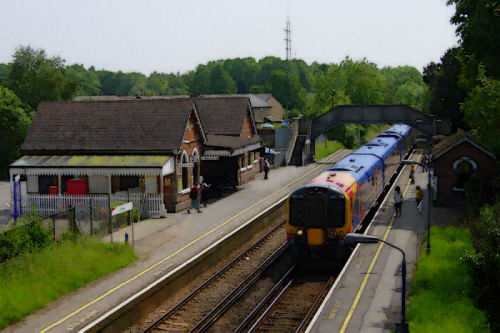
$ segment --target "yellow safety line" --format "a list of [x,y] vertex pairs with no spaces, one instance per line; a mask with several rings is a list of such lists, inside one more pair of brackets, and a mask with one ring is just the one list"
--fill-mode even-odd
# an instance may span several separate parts
[[[367,271],[362,282],[349,311],[346,317],[340,330],[340,333],[344,333],[351,318],[355,310],[369,278],[372,270],[377,259],[379,255],[384,243],[380,242],[380,243]],[[395,212],[391,218],[389,225],[382,239],[385,241],[393,224],[395,216]],[[407,191],[410,184],[410,180],[409,179],[403,192],[403,198]],[[417,162],[420,158],[421,154],[420,152],[417,158]]]
[[[185,245],[159,261],[153,264],[144,270],[118,285],[86,304],[59,320],[40,331],[41,333],[45,333],[68,319],[112,293],[122,287],[133,281],[169,259],[176,255],[205,237],[214,232],[234,219],[267,199],[277,193],[295,183],[317,169],[322,167],[324,165],[319,165],[298,178],[275,191],[243,210],[234,215],[219,225]],[[342,153],[342,151],[335,154],[328,158],[327,163]]]

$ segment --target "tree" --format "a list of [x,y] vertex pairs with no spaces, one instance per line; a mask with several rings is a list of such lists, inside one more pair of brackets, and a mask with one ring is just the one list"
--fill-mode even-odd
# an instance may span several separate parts
[[[287,73],[281,70],[275,70],[270,73],[269,79],[266,82],[265,87],[267,91],[272,93],[281,103],[281,104],[290,109],[296,108],[297,109],[302,110],[304,106],[307,92],[302,86],[297,74],[293,73],[290,78],[290,83]],[[290,99],[288,96],[290,93]],[[287,105],[289,101],[290,105]]]
[[29,46],[18,48],[14,54],[7,82],[7,86],[14,91],[21,100],[35,109],[41,101],[57,101],[71,98],[77,88],[78,83],[65,75],[64,60],[59,57],[48,58],[43,49],[36,50]]
[[500,144],[497,131],[500,127],[500,81],[488,78],[483,75],[479,83],[469,94],[464,103],[460,107],[462,112],[465,116],[465,120],[472,129],[473,134],[479,138],[483,142],[494,150],[498,155],[500,152]]
[[101,87],[99,79],[93,67],[91,67],[87,71],[84,66],[77,64],[66,67],[66,75],[69,79],[78,83],[76,91],[76,95],[91,95],[89,96],[99,95],[101,92]]
[[480,0],[476,1],[466,0],[448,0],[448,5],[455,5],[456,10],[451,19],[452,23],[457,25],[456,33],[460,38],[460,43],[465,53],[472,56],[476,64],[483,63],[487,75],[499,79],[500,73],[500,43],[500,2],[497,0]]
[[206,65],[199,65],[192,76],[189,88],[190,92],[196,94],[231,94],[236,93],[237,89],[236,85],[233,80],[225,70],[220,63],[210,62]]
[[8,174],[8,168],[10,163],[19,157],[19,148],[24,139],[28,127],[31,120],[31,116],[29,112],[27,112],[18,96],[11,90],[5,87],[0,86],[0,154],[2,157],[0,160],[0,178],[5,179]]
[[441,64],[431,63],[424,68],[424,82],[428,84],[431,96],[430,99],[430,113],[440,116],[442,118],[448,118],[452,120],[452,126],[453,130],[460,128],[468,129],[463,120],[463,114],[460,109],[460,105],[464,100],[467,93],[460,85],[460,81],[462,72],[462,64],[460,60],[463,54],[460,47],[448,49],[441,59]]
[[259,71],[259,66],[254,58],[249,57],[247,58],[242,58],[230,59],[224,60],[223,65],[224,70],[229,74],[236,84],[237,88],[237,93],[242,94],[249,93],[251,87],[255,84],[257,72]]

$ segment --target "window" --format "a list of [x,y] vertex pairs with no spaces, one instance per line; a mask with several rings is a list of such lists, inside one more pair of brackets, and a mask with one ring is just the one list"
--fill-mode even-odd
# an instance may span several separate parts
[[466,184],[472,175],[474,171],[477,167],[477,163],[468,157],[463,157],[453,162],[453,169],[457,175],[457,180],[455,186],[452,188],[459,191],[464,189]]
[[192,160],[194,164],[193,169],[193,177],[194,183],[198,183],[199,181],[199,157],[197,149],[195,148],[192,155]]
[[189,160],[186,152],[184,151],[182,155],[181,162],[183,165],[182,167],[181,165],[182,173],[182,190],[185,189],[186,189],[189,187],[188,180],[188,169],[186,165],[189,163]]

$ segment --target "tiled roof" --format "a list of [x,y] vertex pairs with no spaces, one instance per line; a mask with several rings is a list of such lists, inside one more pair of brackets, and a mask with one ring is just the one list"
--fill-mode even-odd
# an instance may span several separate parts
[[157,99],[153,100],[122,100],[101,102],[97,101],[74,102],[45,102],[40,104],[21,148],[25,153],[62,152],[100,153],[111,152],[145,153],[152,152],[170,152],[180,148],[192,105],[189,99]]
[[459,129],[456,133],[450,136],[443,140],[433,147],[432,151],[432,155],[433,159],[437,159],[455,146],[459,144],[464,141],[468,141],[469,142],[488,155],[495,159],[495,155],[493,151],[492,151],[482,143],[470,133]]
[[204,97],[194,99],[196,106],[203,128],[207,134],[215,134],[239,136],[242,130],[245,118],[247,116],[248,112],[249,101],[247,97],[212,97],[208,98]]
[[245,147],[245,146],[261,142],[261,139],[259,135],[254,136],[249,138],[229,136],[225,135],[220,135],[208,134],[207,139],[206,146],[211,147],[218,147],[235,149]]

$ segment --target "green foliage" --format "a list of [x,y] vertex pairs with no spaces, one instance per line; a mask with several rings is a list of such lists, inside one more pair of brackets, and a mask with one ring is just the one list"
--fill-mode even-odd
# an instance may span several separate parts
[[66,67],[66,76],[72,81],[79,82],[76,90],[75,95],[99,95],[101,91],[101,86],[98,75],[93,67],[91,67],[87,70],[83,65],[76,64]]
[[487,73],[497,79],[499,79],[500,73],[500,68],[498,65],[500,62],[500,54],[498,47],[500,44],[500,3],[496,0],[483,0],[479,1],[461,0],[448,0],[448,5],[455,5],[455,12],[450,22],[457,25],[456,33],[460,36],[460,43],[466,54],[472,55],[476,63],[482,63],[486,68]]
[[0,263],[14,258],[28,252],[38,251],[40,249],[49,245],[52,241],[51,231],[43,227],[41,218],[35,215],[30,215],[19,220],[18,223],[23,226],[0,233]]
[[223,67],[235,82],[237,87],[237,93],[241,94],[250,92],[251,87],[255,84],[256,80],[257,73],[259,70],[259,66],[254,58],[247,57],[249,58],[240,58],[230,59],[224,60]]
[[498,331],[500,328],[500,319],[497,314],[500,305],[500,301],[497,296],[500,292],[500,282],[498,278],[500,275],[500,249],[498,245],[500,242],[500,202],[492,206],[487,205],[481,208],[479,212],[479,216],[473,221],[470,227],[474,248],[467,251],[464,257],[465,261],[469,264],[473,278],[474,284],[475,295],[481,305],[489,314],[492,331]]
[[339,149],[341,149],[345,148],[342,143],[335,141],[328,140],[323,144],[318,144],[318,142],[315,146],[315,160],[319,160],[333,153]]
[[231,94],[236,93],[237,89],[234,81],[225,70],[221,64],[214,62],[210,62],[206,65],[199,65],[196,70],[191,80],[189,88],[190,92],[194,94]]
[[433,239],[433,247],[430,257],[423,254],[419,257],[416,270],[412,282],[412,295],[410,299],[410,305],[407,311],[411,332],[489,332],[485,314],[475,306],[470,296],[474,294],[473,282],[467,265],[462,259],[464,253],[472,248],[468,231],[464,228],[454,227],[442,228],[432,227],[431,232]]
[[108,274],[126,266],[138,258],[127,244],[105,244],[94,238],[78,238],[74,240],[66,240],[53,244],[38,251],[31,252],[4,263],[0,264],[0,296],[0,329],[16,322],[69,292],[73,291],[100,277]]
[[500,142],[497,131],[500,127],[500,81],[488,78],[484,76],[479,80],[481,82],[471,90],[465,101],[461,106],[461,111],[465,116],[465,120],[472,129],[473,134],[490,147],[498,154],[500,153]]
[[443,118],[448,118],[452,120],[453,130],[466,127],[463,121],[463,114],[460,109],[460,103],[463,102],[467,92],[460,86],[459,82],[462,71],[462,64],[460,60],[462,56],[462,51],[459,47],[455,47],[446,51],[439,64],[431,63],[424,68],[424,81],[428,84],[430,93],[430,113],[437,115]]
[[11,64],[7,82],[7,86],[15,92],[24,103],[28,104],[31,108],[36,109],[38,105],[41,101],[57,101],[71,98],[76,90],[78,83],[70,77],[66,76],[64,64],[64,60],[59,57],[48,58],[42,49],[36,50],[28,46],[18,48],[13,56],[14,60]]
[[9,164],[19,157],[19,148],[23,141],[28,127],[31,120],[31,114],[25,109],[27,109],[13,91],[5,87],[0,86],[0,155],[2,156],[0,159],[0,179],[4,179],[8,177],[8,168]]
[[288,74],[281,70],[273,70],[270,74],[265,86],[267,91],[273,94],[280,102],[285,107],[303,109],[307,92],[302,86],[299,78],[297,74],[292,74],[289,81]]

